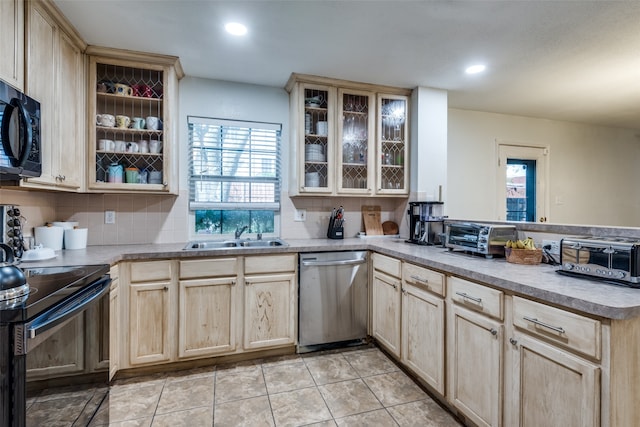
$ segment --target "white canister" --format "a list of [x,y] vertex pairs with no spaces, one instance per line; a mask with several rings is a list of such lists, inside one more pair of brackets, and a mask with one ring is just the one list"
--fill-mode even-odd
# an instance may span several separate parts
[[86,248],[87,245],[88,229],[84,228],[77,228],[73,229],[64,229],[64,246],[66,250],[82,249]]
[[41,244],[43,247],[48,248],[55,250],[61,250],[63,245],[64,228],[55,226],[47,227],[46,225],[41,227],[35,227],[35,241],[36,245]]

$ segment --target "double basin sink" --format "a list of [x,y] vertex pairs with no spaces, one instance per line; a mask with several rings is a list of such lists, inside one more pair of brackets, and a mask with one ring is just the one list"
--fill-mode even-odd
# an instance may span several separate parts
[[184,250],[221,250],[255,248],[276,247],[289,246],[288,243],[280,239],[253,240],[245,239],[236,239],[234,240],[197,241],[190,242],[185,246]]

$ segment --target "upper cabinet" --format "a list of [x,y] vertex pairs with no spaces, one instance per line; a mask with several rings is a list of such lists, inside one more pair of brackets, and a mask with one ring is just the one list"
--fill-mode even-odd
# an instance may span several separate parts
[[295,196],[332,195],[347,196],[395,196],[406,197],[408,193],[408,170],[405,164],[409,147],[408,140],[408,110],[410,90],[385,87],[305,75],[293,74],[285,87],[290,94],[291,130],[291,176],[290,195]]
[[89,59],[88,84],[88,122],[89,134],[87,139],[88,167],[88,190],[92,192],[119,192],[177,194],[178,186],[177,119],[178,81],[184,75],[177,57],[102,48],[90,46],[87,50]]
[[27,29],[26,70],[27,68],[25,87],[27,94],[41,103],[41,132],[42,176],[22,180],[20,185],[25,187],[71,191],[82,191],[84,187],[84,179],[85,103],[84,89],[85,69],[83,52],[86,46],[79,36],[56,7],[49,0],[27,1],[26,17]]
[[24,0],[4,0],[0,2],[0,57],[4,59],[0,63],[0,78],[20,90],[24,90]]

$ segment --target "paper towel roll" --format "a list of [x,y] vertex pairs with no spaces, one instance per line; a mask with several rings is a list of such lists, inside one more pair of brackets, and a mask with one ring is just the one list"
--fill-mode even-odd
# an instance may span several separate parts
[[78,249],[82,249],[86,248],[87,243],[88,229],[84,228],[84,229],[77,228],[75,229],[64,229],[64,245],[65,249],[69,250]]
[[57,227],[61,227],[65,229],[72,229],[78,226],[80,224],[76,221],[56,221],[52,222],[52,225]]
[[46,248],[50,248],[54,250],[61,250],[63,243],[64,228],[55,226],[49,227],[43,226],[41,227],[35,227],[35,239],[36,245],[41,244]]

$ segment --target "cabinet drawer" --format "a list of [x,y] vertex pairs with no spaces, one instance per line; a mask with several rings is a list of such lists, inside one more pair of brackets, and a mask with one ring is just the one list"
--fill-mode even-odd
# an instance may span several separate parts
[[448,277],[447,280],[452,301],[465,307],[485,314],[500,320],[504,319],[504,295],[502,291],[490,288],[479,284],[455,277]]
[[131,282],[157,281],[158,280],[170,280],[171,276],[171,260],[164,260],[162,261],[136,262],[130,264],[130,278]]
[[374,270],[382,271],[394,277],[399,278],[401,277],[402,269],[402,264],[400,260],[386,256],[375,253],[372,256],[373,262],[373,266]]
[[208,277],[231,276],[236,276],[238,273],[238,258],[234,257],[227,257],[223,258],[213,258],[193,260],[180,261],[180,279],[186,279]]
[[441,296],[445,296],[444,278],[443,274],[426,268],[407,263],[403,263],[402,277],[405,282],[427,290]]
[[245,258],[245,269],[244,267],[245,274],[255,274],[277,272],[288,272],[295,271],[296,267],[296,255],[290,254],[284,255],[254,256],[249,256]]
[[599,360],[601,356],[601,325],[600,321],[514,296],[513,301],[513,325],[531,334],[545,338],[560,346],[574,350]]

